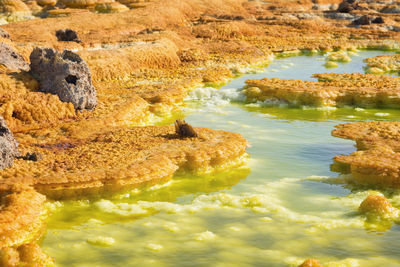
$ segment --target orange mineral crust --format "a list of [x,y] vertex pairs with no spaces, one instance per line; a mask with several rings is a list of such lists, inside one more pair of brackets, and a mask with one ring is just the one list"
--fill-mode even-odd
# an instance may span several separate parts
[[328,73],[326,74],[317,74],[313,75],[320,81],[313,81],[291,80],[275,78],[266,78],[258,80],[246,80],[247,85],[244,90],[249,101],[279,101],[293,105],[326,106],[343,106],[347,105],[371,108],[374,107],[394,107],[398,108],[400,105],[400,78],[357,73],[349,74],[340,74]]
[[322,267],[322,266],[318,260],[314,259],[308,259],[306,260],[300,265],[297,267]]
[[366,59],[365,62],[367,63],[369,72],[378,74],[386,72],[396,72],[400,71],[400,56],[399,54],[395,54],[393,55],[386,55],[378,56]]
[[55,266],[52,258],[47,255],[41,250],[40,246],[34,243],[29,243],[20,246],[16,248],[12,247],[0,248],[0,266],[6,267],[25,266],[37,267],[46,266]]
[[351,123],[338,125],[332,133],[333,136],[349,139],[356,141],[358,150],[350,155],[346,156],[338,156],[334,158],[340,171],[345,172],[350,171],[355,182],[359,184],[375,185],[379,186],[396,188],[400,186],[399,170],[400,170],[400,122],[378,122],[372,121],[370,122],[365,122]]
[[26,130],[51,126],[60,121],[70,120],[76,118],[76,114],[72,104],[61,102],[57,96],[49,94],[45,94],[38,91],[39,86],[37,81],[27,73],[19,72],[12,72],[4,68],[0,68],[0,113],[6,121],[11,131],[16,132],[26,131]]
[[15,184],[14,183],[9,185],[5,184],[0,184],[0,248],[12,246],[17,246],[35,239],[40,235],[42,229],[44,216],[46,215],[46,209],[44,205],[46,198],[28,186]]
[[[91,192],[111,192],[122,189],[127,186],[136,186],[154,183],[170,179],[178,169],[186,171],[204,171],[230,163],[236,160],[245,153],[247,142],[241,135],[222,131],[217,131],[204,128],[195,128],[199,137],[189,138],[183,138],[175,134],[175,130],[173,126],[150,127],[136,127],[121,129],[115,129],[93,134],[86,139],[65,141],[56,143],[38,144],[30,144],[30,147],[36,147],[36,151],[42,155],[42,159],[36,162],[20,160],[15,160],[14,166],[0,172],[1,181],[8,183],[22,183],[31,185],[40,192],[52,198],[84,197]],[[25,145],[21,141],[21,146]]]

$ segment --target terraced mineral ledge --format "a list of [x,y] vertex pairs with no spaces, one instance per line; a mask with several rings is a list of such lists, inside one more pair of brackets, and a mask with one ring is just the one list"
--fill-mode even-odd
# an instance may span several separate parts
[[399,72],[400,70],[400,55],[396,54],[394,55],[386,55],[369,58],[364,61],[367,63],[367,72],[370,73],[377,74],[381,74],[389,72]]
[[380,108],[384,107],[391,108],[396,108],[400,107],[400,96],[399,91],[400,81],[398,78],[385,76],[378,76],[370,74],[362,74],[358,73],[348,74],[324,73],[326,74],[315,74],[314,76],[318,81],[290,80],[274,78],[266,78],[258,80],[246,80],[246,86],[243,91],[249,101],[254,102],[286,103],[290,105],[301,106],[342,106],[353,106],[367,108]]
[[399,163],[400,155],[399,151],[400,145],[400,123],[396,122],[380,122],[372,121],[370,122],[364,122],[344,124],[338,125],[332,133],[333,136],[354,140],[356,144],[358,151],[346,156],[338,156],[333,159],[340,165],[334,165],[333,168],[339,171],[351,173],[355,183],[366,185],[372,185],[393,188],[397,188],[400,186],[399,169]]

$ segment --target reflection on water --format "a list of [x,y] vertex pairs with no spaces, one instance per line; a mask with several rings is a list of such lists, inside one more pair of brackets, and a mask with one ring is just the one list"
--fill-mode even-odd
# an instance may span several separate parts
[[[333,156],[350,153],[355,150],[353,142],[331,137],[330,132],[336,124],[353,121],[372,120],[396,120],[400,118],[400,111],[345,108],[335,109],[268,107],[259,107],[236,102],[230,105],[229,96],[225,101],[189,101],[184,113],[180,115],[193,125],[238,132],[244,135],[250,142],[248,165],[241,168],[201,177],[183,175],[164,185],[134,190],[107,200],[79,201],[52,204],[53,212],[42,246],[62,266],[295,266],[308,257],[319,258],[323,263],[338,262],[351,266],[395,266],[400,264],[399,243],[400,233],[397,225],[390,222],[374,225],[367,223],[357,212],[358,205],[370,193],[364,188],[354,188],[342,185],[344,179],[328,178],[338,176],[330,171]],[[219,89],[232,97],[229,90],[242,87],[245,80],[266,77],[288,78],[310,80],[311,74],[325,72],[323,55],[275,59],[262,73],[242,75]],[[339,63],[339,67],[328,72],[363,72],[363,59],[385,53],[381,51],[363,51],[352,57],[351,63]],[[396,205],[400,195],[394,192],[390,197]],[[86,242],[95,239],[100,242]]]

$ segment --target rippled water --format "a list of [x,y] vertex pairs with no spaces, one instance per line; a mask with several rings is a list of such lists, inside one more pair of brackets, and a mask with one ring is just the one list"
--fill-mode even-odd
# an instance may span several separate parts
[[[196,101],[188,101],[185,110],[176,117],[183,117],[193,125],[238,132],[250,141],[252,146],[248,151],[250,158],[247,166],[201,177],[182,175],[164,185],[133,191],[110,200],[80,201],[52,204],[54,212],[49,221],[47,233],[42,243],[44,250],[55,259],[58,266],[295,266],[310,257],[317,258],[323,263],[335,261],[352,266],[400,266],[399,225],[389,223],[378,225],[365,224],[365,219],[357,213],[358,204],[369,194],[366,190],[342,185],[336,174],[329,171],[333,156],[350,153],[355,150],[353,141],[331,137],[330,132],[339,123],[367,120],[399,120],[400,111],[349,108],[331,109],[263,107],[232,101],[227,97],[243,86],[245,80],[266,77],[288,78],[310,80],[312,74],[326,72],[364,72],[362,59],[386,53],[381,51],[362,51],[354,55],[350,63],[339,64],[339,68],[326,70],[323,66],[323,55],[276,58],[262,73],[242,75],[218,90],[206,89],[197,92]],[[399,198],[395,193],[391,202],[400,205]],[[208,90],[213,93],[203,95]]]

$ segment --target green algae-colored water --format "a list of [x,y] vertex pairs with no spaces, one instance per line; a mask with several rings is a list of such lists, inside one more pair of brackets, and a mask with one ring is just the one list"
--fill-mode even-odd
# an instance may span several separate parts
[[[395,222],[367,223],[365,218],[357,213],[358,206],[372,188],[356,188],[345,184],[339,175],[330,171],[333,156],[352,153],[355,149],[352,141],[331,137],[330,132],[338,123],[369,120],[396,120],[400,118],[400,110],[383,110],[344,108],[336,109],[294,108],[239,103],[236,88],[242,88],[246,79],[268,77],[289,78],[311,80],[311,74],[325,72],[364,72],[362,59],[386,53],[381,51],[359,51],[350,63],[340,64],[338,68],[325,70],[323,56],[302,56],[276,59],[261,73],[247,74],[233,80],[218,90],[205,88],[195,91],[185,109],[178,117],[183,117],[193,125],[238,132],[244,135],[251,143],[247,166],[202,176],[181,175],[166,184],[138,190],[109,199],[86,201],[58,202],[50,204],[53,214],[49,220],[47,231],[42,243],[42,248],[55,259],[58,266],[296,266],[308,257],[316,258],[330,266],[400,266],[400,228]],[[390,199],[393,205],[400,207],[400,194],[391,192]]]

